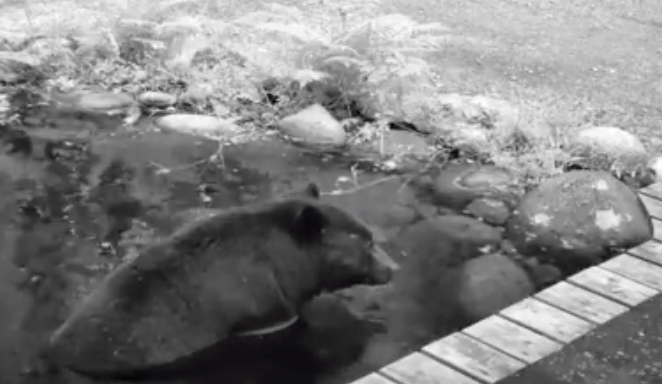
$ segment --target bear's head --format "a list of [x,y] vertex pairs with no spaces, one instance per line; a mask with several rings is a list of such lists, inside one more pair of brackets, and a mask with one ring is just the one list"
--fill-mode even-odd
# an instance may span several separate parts
[[335,291],[355,285],[376,285],[389,283],[398,265],[375,243],[372,228],[347,211],[319,200],[320,194],[318,187],[311,183],[304,192],[301,199],[292,199],[283,207],[290,219],[290,230],[299,241],[305,245],[319,262],[321,274],[321,288],[325,291]]

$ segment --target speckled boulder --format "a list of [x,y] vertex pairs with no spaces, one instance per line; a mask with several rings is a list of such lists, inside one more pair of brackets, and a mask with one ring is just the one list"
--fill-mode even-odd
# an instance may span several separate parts
[[506,234],[521,254],[536,256],[541,260],[550,262],[559,267],[566,273],[571,273],[607,258],[620,250],[631,248],[651,239],[653,232],[653,226],[648,212],[635,192],[626,185],[605,172],[591,171],[574,171],[548,180],[527,194],[506,224]]
[[510,205],[515,205],[518,200],[520,193],[516,177],[506,169],[496,166],[467,163],[453,163],[443,167],[435,175],[423,177],[414,181],[414,185],[418,187],[420,197],[431,199],[435,204],[458,210],[464,210],[475,199],[486,197],[503,201]]
[[467,321],[473,322],[478,321],[491,315],[508,306],[534,294],[534,286],[525,271],[516,263],[508,257],[498,254],[489,254],[468,261],[461,269],[460,288],[458,292],[457,302]]

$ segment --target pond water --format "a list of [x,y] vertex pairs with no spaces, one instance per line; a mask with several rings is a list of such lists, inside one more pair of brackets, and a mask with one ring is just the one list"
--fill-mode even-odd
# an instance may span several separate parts
[[[484,318],[585,267],[650,239],[653,229],[649,214],[630,187],[602,173],[570,172],[542,192],[526,193],[523,184],[507,168],[458,160],[405,157],[395,168],[370,152],[332,151],[291,144],[265,130],[255,135],[241,135],[220,147],[218,141],[156,128],[149,117],[131,126],[122,125],[122,116],[66,107],[45,101],[29,92],[19,91],[9,95],[13,123],[0,126],[0,190],[0,384],[119,384],[118,380],[92,379],[55,366],[46,346],[51,334],[101,279],[120,264],[136,256],[142,247],[170,234],[180,226],[223,209],[301,193],[312,181],[319,186],[323,200],[351,212],[370,226],[378,242],[401,266],[390,285],[358,286],[314,298],[302,311],[303,322],[283,333],[230,345],[227,341],[186,362],[176,371],[162,370],[140,382],[184,384],[346,384],[401,357],[408,352]],[[538,238],[552,240],[540,244],[558,250],[559,260],[553,260],[554,253],[527,249],[527,214],[538,215],[527,207],[563,207],[545,214],[555,215],[555,227],[542,226]],[[616,230],[601,228],[598,222],[585,221],[602,210],[604,205],[635,218]],[[564,241],[566,229],[571,237],[586,231],[572,257]],[[565,208],[565,200],[576,204]]]
[[[65,318],[78,301],[107,273],[149,241],[168,234],[181,224],[219,209],[285,195],[300,190],[311,181],[316,182],[328,199],[384,227],[395,227],[403,222],[411,222],[415,216],[404,208],[394,214],[389,197],[398,185],[383,187],[393,176],[352,155],[324,153],[294,146],[274,137],[225,147],[222,162],[207,161],[219,149],[216,142],[179,133],[158,131],[148,121],[131,128],[121,128],[118,120],[111,117],[68,112],[42,105],[37,98],[25,94],[13,100],[16,110],[21,113],[21,123],[3,127],[1,134],[6,149],[0,156],[0,202],[3,214],[0,218],[0,381],[4,384],[77,384],[97,382],[50,366],[43,347],[50,334]],[[242,355],[235,353],[203,359],[195,367],[179,377],[159,378],[154,383],[170,382],[182,384],[226,383],[343,383],[366,372],[373,367],[356,363],[372,337],[384,333],[384,324],[346,309],[346,303],[374,291],[364,294],[341,296],[327,295],[318,299],[306,309],[308,327],[286,343],[277,343],[277,348],[261,344]],[[356,188],[357,176],[363,185],[375,184],[356,194],[333,193]]]

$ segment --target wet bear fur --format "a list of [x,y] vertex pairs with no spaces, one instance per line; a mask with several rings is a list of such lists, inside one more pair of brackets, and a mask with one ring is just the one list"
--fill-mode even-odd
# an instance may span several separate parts
[[59,364],[75,372],[98,377],[131,377],[172,365],[210,349],[234,352],[231,346],[238,341],[258,344],[263,337],[279,337],[296,326],[301,307],[321,292],[338,290],[359,284],[385,284],[391,279],[391,268],[375,261],[372,234],[364,224],[345,211],[320,201],[318,188],[311,184],[304,195],[229,209],[207,218],[188,224],[167,238],[146,248],[135,259],[120,266],[103,280],[51,337],[51,353]]

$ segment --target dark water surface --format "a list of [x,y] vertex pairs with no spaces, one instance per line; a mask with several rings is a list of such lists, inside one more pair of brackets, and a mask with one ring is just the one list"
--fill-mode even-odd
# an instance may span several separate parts
[[[81,384],[94,382],[81,376],[50,369],[44,354],[44,344],[52,330],[58,326],[81,298],[108,272],[150,240],[166,235],[179,225],[215,209],[239,205],[283,195],[300,189],[313,180],[326,192],[348,187],[347,180],[360,171],[362,184],[389,176],[349,155],[323,154],[290,145],[276,138],[229,146],[223,152],[225,167],[205,161],[219,149],[216,142],[182,134],[155,130],[148,121],[134,128],[123,128],[111,118],[49,110],[21,98],[23,122],[4,127],[0,133],[6,148],[0,156],[0,234],[0,384]],[[286,342],[258,342],[253,346],[227,354],[218,351],[208,354],[183,376],[157,379],[155,383],[197,384],[228,383],[331,383],[347,381],[359,371],[345,377],[342,369],[358,359],[370,337],[384,331],[381,325],[356,317],[336,296],[324,296],[307,308],[308,327],[297,332]],[[382,201],[379,188],[374,188],[375,196],[370,191],[342,203],[350,210],[369,209],[371,204]]]

